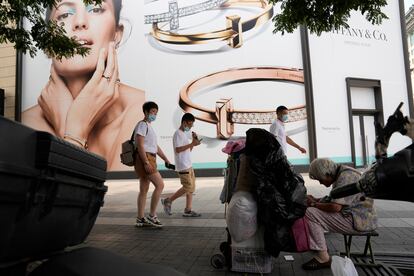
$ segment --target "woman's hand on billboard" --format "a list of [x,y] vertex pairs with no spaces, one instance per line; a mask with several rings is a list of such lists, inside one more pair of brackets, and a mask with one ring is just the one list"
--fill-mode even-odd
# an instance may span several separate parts
[[61,78],[57,73],[53,65],[51,67],[49,81],[43,89],[38,99],[38,103],[43,112],[43,114],[58,136],[63,137],[64,133],[67,114],[70,107],[73,101],[72,95],[66,85]]
[[[74,100],[72,105],[68,113],[66,124],[66,132],[86,140],[95,124],[99,121],[108,109],[119,97],[118,78],[118,66],[116,53],[114,45],[112,41],[107,52],[106,49],[101,49],[96,69],[92,77]],[[105,60],[107,61],[105,67]]]

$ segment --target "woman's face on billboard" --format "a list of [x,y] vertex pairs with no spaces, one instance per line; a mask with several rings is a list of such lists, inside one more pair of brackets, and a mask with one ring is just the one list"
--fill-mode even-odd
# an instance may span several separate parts
[[93,73],[96,67],[100,49],[104,48],[108,49],[109,43],[114,40],[116,44],[121,40],[123,28],[116,23],[114,5],[112,0],[104,0],[101,5],[91,4],[87,5],[81,0],[62,0],[52,9],[50,18],[59,24],[63,23],[63,27],[69,37],[76,37],[79,43],[85,47],[90,48],[89,54],[84,57],[77,55],[69,59],[64,58],[60,61],[53,59],[53,63],[58,74],[64,77],[73,77],[86,74]]

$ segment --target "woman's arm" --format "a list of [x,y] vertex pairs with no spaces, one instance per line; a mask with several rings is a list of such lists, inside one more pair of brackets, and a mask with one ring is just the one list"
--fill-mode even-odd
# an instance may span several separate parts
[[53,129],[55,134],[63,138],[65,133],[66,123],[66,119],[68,111],[73,102],[73,98],[72,95],[64,82],[61,78],[57,73],[53,65],[51,67],[49,80],[38,98],[38,103],[44,117]]
[[330,212],[334,213],[339,212],[342,210],[343,207],[344,206],[336,203],[327,203],[313,202],[310,206],[321,210],[326,212]]
[[54,135],[59,135],[55,131],[54,127],[50,125],[45,117],[41,108],[38,104],[26,110],[22,113],[22,123],[37,130],[45,131],[50,133]]

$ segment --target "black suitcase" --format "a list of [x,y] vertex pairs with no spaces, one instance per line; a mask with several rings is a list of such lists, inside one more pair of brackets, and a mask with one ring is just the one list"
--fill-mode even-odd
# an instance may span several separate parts
[[45,257],[68,246],[76,245],[83,242],[89,233],[95,221],[104,198],[107,187],[103,185],[106,178],[106,161],[102,158],[54,136],[48,133],[36,131],[13,121],[0,117],[0,268],[17,261],[35,259]]
[[35,269],[29,276],[103,276],[183,276],[183,274],[171,268],[160,265],[140,263],[134,262],[119,255],[103,249],[86,247],[64,254],[53,257]]

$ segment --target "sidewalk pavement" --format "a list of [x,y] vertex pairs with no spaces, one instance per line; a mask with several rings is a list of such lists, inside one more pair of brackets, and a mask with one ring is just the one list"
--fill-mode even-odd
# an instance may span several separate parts
[[[173,216],[165,216],[160,203],[158,207],[158,216],[164,225],[163,229],[137,228],[133,226],[136,215],[136,200],[138,192],[138,180],[120,180],[107,182],[108,192],[105,198],[105,204],[87,241],[88,245],[107,249],[136,261],[154,264],[160,264],[174,268],[188,275],[237,275],[237,273],[214,269],[210,264],[210,257],[215,254],[220,253],[219,244],[227,239],[225,228],[226,224],[224,219],[225,205],[220,203],[219,197],[224,181],[222,176],[217,178],[198,178],[196,191],[193,200],[193,209],[203,215],[198,218],[183,218],[182,214],[185,204],[185,197],[176,200],[172,206]],[[379,220],[378,237],[373,237],[372,242],[374,253],[383,252],[409,254],[414,252],[414,204],[406,202],[378,200],[374,201],[378,210]],[[274,259],[274,269],[271,275],[332,275],[331,271],[327,269],[315,272],[307,272],[301,269],[300,265],[311,257],[310,253],[294,254],[282,252],[278,259]],[[303,174],[308,192],[316,197],[321,197],[329,193],[328,189]],[[326,234],[329,251],[334,253],[344,251],[344,244],[342,235],[334,234]],[[176,191],[180,186],[178,179],[166,179],[162,197],[166,197]],[[365,240],[354,238],[352,249],[362,251]],[[295,261],[289,262],[284,260],[283,255],[293,255]],[[151,186],[146,205],[148,206],[153,188]],[[364,273],[359,268],[360,276]]]

